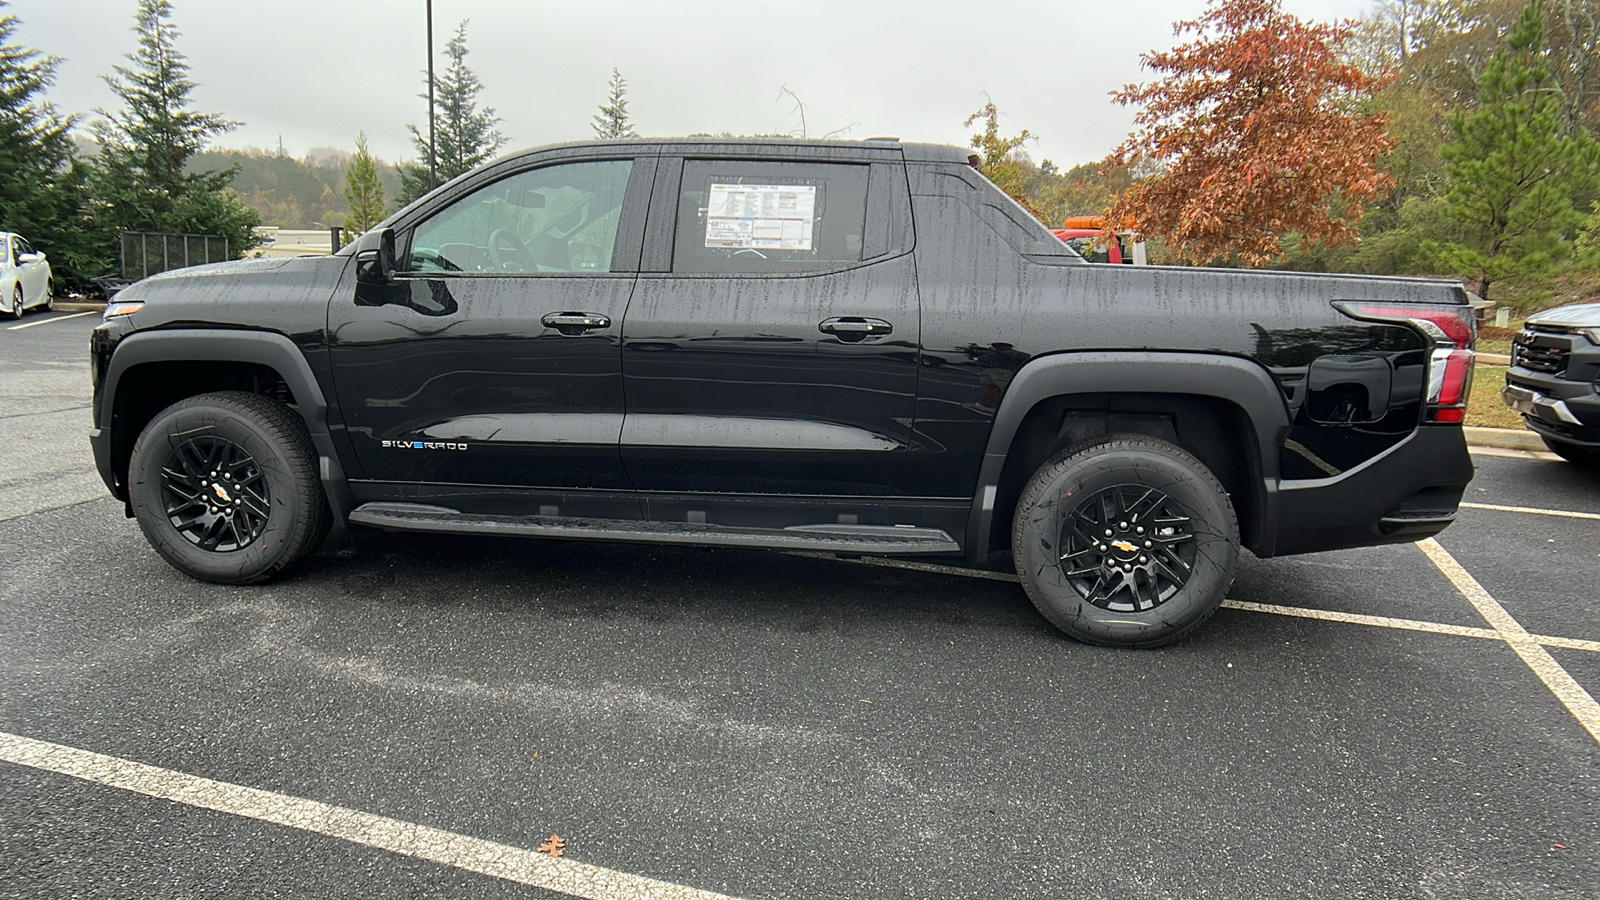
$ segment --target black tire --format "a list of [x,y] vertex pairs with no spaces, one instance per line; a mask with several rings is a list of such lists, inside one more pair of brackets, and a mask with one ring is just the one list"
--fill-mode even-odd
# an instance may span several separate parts
[[1572,463],[1591,468],[1600,468],[1600,449],[1589,448],[1554,440],[1541,434],[1541,439],[1551,452]]
[[317,476],[317,458],[302,420],[285,406],[255,394],[227,391],[191,397],[167,407],[149,422],[133,447],[129,476],[130,500],[135,516],[151,545],[174,567],[199,580],[228,584],[258,584],[280,576],[318,548],[327,535],[332,518]]
[[16,283],[14,287],[8,303],[7,311],[11,318],[20,320],[23,316],[25,311],[25,297],[20,283]]
[[1176,641],[1202,625],[1217,610],[1232,579],[1239,546],[1237,517],[1226,492],[1205,465],[1180,448],[1158,438],[1126,434],[1103,437],[1071,447],[1048,460],[1031,478],[1019,498],[1012,531],[1013,560],[1027,594],[1041,614],[1064,633],[1085,643],[1122,647],[1156,647]]
[[53,280],[47,282],[46,288],[45,309],[48,311],[54,311],[55,307]]

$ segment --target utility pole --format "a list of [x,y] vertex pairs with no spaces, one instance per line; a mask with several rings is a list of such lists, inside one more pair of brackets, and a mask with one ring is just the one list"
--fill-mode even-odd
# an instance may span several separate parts
[[433,39],[433,0],[426,0],[427,29],[429,126],[429,184],[430,190],[437,187],[435,132],[435,104],[434,100],[435,88]]

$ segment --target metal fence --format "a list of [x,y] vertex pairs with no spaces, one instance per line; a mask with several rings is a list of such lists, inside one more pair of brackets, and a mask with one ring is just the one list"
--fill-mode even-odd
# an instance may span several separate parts
[[227,240],[221,236],[166,233],[122,232],[121,237],[121,278],[129,283],[168,270],[207,263],[224,261],[230,258]]

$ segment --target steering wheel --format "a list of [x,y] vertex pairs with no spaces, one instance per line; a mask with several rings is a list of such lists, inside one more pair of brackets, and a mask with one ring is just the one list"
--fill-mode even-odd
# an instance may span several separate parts
[[498,269],[527,272],[535,271],[537,267],[531,254],[521,240],[513,233],[504,229],[498,229],[489,235],[487,250],[492,261]]

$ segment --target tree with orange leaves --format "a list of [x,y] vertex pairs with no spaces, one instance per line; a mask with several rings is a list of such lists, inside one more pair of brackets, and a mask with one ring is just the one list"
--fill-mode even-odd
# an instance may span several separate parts
[[1354,242],[1363,204],[1393,183],[1375,165],[1392,147],[1381,116],[1361,112],[1358,104],[1384,83],[1341,61],[1336,51],[1351,34],[1355,23],[1309,24],[1281,10],[1279,0],[1216,0],[1199,20],[1178,22],[1174,34],[1194,36],[1190,43],[1141,56],[1143,65],[1161,76],[1147,85],[1128,85],[1112,94],[1121,105],[1139,104],[1135,131],[1110,157],[1111,164],[1126,164],[1140,156],[1163,164],[1161,172],[1135,184],[1114,203],[1108,222],[1134,218],[1145,233],[1159,235],[1185,259],[1196,263],[1233,258],[1247,265],[1261,265],[1283,256],[1279,238],[1294,231],[1306,242],[1329,245]]

